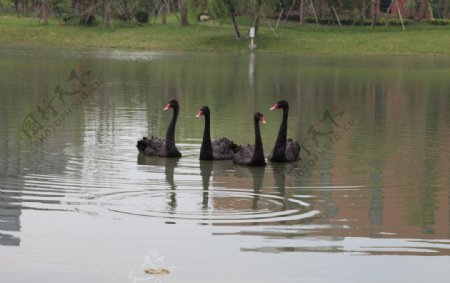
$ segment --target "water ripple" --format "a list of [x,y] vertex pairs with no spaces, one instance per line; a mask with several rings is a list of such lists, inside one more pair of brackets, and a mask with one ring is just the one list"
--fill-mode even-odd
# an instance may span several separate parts
[[315,210],[311,210],[308,203],[292,198],[286,198],[276,195],[256,193],[242,190],[226,189],[204,191],[199,189],[165,190],[153,190],[113,193],[98,198],[101,207],[112,211],[126,214],[175,220],[194,220],[203,223],[225,224],[240,223],[278,222],[299,220],[316,216],[319,212]]

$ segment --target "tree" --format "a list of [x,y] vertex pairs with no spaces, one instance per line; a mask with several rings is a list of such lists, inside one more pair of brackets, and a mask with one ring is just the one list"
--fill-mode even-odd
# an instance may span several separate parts
[[259,23],[261,10],[262,4],[262,0],[257,0],[255,4],[255,12],[254,25],[253,23],[255,30],[255,36],[257,36],[259,28]]
[[44,25],[48,25],[49,10],[48,1],[49,0],[42,0],[41,3],[42,21],[42,22]]
[[413,11],[414,9],[413,17],[414,21],[418,22],[421,18],[421,14],[422,0],[415,0],[413,4],[414,4]]
[[371,8],[371,26],[373,29],[376,25],[377,6],[377,1],[375,0],[371,0],[371,4],[370,2]]
[[299,14],[300,12],[299,16],[300,24],[302,27],[305,23],[305,4],[306,0],[300,0],[300,9]]
[[179,0],[180,12],[181,20],[181,24],[182,26],[186,26],[189,25],[188,19],[188,15],[187,0]]
[[232,20],[233,25],[235,33],[236,39],[236,40],[240,40],[241,36],[236,20],[236,13],[235,4],[233,0],[225,0],[225,2],[227,5],[229,10],[229,14]]
[[110,5],[109,0],[103,0],[103,24],[105,28],[111,28],[111,20]]
[[166,18],[168,10],[168,6],[166,0],[162,0],[161,15],[161,20],[162,24],[166,24]]

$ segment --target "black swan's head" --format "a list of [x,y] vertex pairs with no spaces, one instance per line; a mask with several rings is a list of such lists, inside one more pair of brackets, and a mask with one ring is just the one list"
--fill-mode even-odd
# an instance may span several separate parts
[[179,107],[178,101],[175,99],[171,99],[173,100],[170,100],[164,109],[165,111],[168,110],[172,108],[174,109],[178,109]]
[[210,110],[208,106],[203,106],[199,111],[196,116],[198,119],[198,117],[207,116],[210,114]]
[[288,108],[289,106],[287,101],[285,100],[279,100],[281,101],[277,101],[270,109],[270,110],[283,109]]
[[257,111],[254,115],[254,119],[256,123],[257,122],[259,121],[259,123],[265,124],[266,122],[264,117],[262,113],[258,112]]

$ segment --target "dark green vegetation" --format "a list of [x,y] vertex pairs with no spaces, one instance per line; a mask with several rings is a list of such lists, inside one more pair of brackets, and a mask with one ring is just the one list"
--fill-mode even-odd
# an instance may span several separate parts
[[257,28],[256,44],[261,51],[313,54],[417,54],[450,55],[449,0],[430,1],[393,1],[402,5],[402,17],[392,12],[395,7],[388,5],[391,1],[316,0],[313,7],[310,1],[266,0],[245,1],[235,0],[150,0],[146,1],[74,0],[13,1],[0,0],[0,10],[4,15],[0,17],[0,44],[6,45],[43,46],[54,46],[82,48],[109,48],[155,50],[232,51],[248,50],[247,32],[252,25]]
[[178,20],[182,25],[188,25],[191,21],[190,17],[200,19],[200,15],[207,15],[216,19],[233,18],[244,15],[254,17],[254,25],[268,18],[283,20],[287,18],[298,21],[301,25],[309,21],[330,24],[368,24],[375,25],[380,18],[388,20],[392,18],[416,22],[426,21],[436,24],[448,24],[447,20],[450,16],[450,0],[249,0],[113,0],[0,0],[0,12],[7,12],[25,15],[36,14],[42,18],[43,23],[47,23],[49,17],[55,17],[62,22],[77,22],[83,14],[101,15],[102,21],[105,27],[109,27],[110,18],[116,18],[125,21],[141,20],[141,17],[136,18],[136,13],[146,12],[152,18],[158,17],[164,24],[166,16],[174,12],[179,13]]

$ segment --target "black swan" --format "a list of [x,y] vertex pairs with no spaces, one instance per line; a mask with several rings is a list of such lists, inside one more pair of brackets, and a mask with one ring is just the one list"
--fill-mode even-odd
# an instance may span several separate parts
[[210,110],[208,106],[203,106],[199,111],[196,116],[197,118],[204,116],[205,118],[205,124],[203,136],[203,141],[201,147],[200,156],[199,160],[229,160],[233,159],[234,154],[237,150],[238,146],[228,139],[224,137],[217,140],[211,142],[210,129]]
[[253,166],[265,166],[266,164],[264,156],[263,147],[261,136],[260,132],[259,123],[266,123],[263,114],[256,112],[254,115],[255,140],[255,145],[253,146],[249,145],[241,147],[235,154],[233,158],[233,163],[242,165]]
[[150,156],[167,157],[182,157],[175,144],[175,128],[177,120],[179,109],[179,105],[177,100],[173,99],[168,103],[164,109],[165,111],[173,108],[173,116],[166,133],[166,139],[157,138],[152,136],[151,138],[143,137],[143,139],[138,141],[137,146],[138,150]]
[[283,118],[280,127],[277,139],[274,147],[269,155],[268,159],[272,162],[290,162],[299,160],[300,146],[297,142],[291,139],[287,139],[287,124],[289,108],[288,102],[284,100],[279,100],[281,101],[276,102],[270,110],[283,109]]

